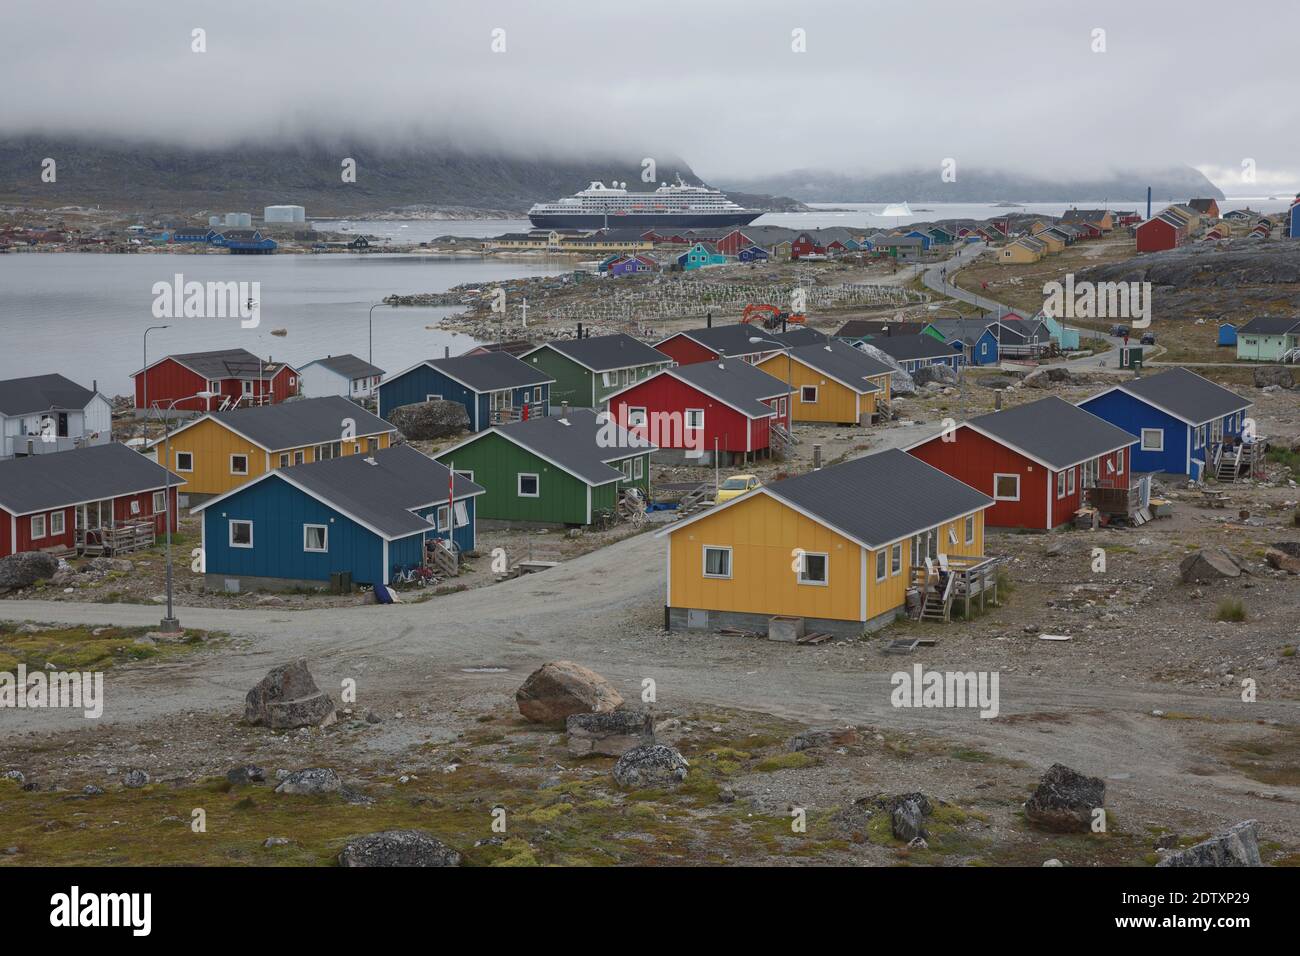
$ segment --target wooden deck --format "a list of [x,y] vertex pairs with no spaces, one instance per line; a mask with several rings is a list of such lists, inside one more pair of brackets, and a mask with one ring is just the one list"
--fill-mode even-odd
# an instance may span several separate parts
[[948,571],[944,571],[936,560],[931,567],[914,565],[910,568],[909,587],[918,589],[921,598],[910,616],[916,620],[950,621],[953,601],[962,600],[964,618],[969,621],[976,599],[982,612],[989,597],[997,605],[997,568],[1005,559],[997,557],[973,557],[947,556]]
[[154,522],[148,521],[119,524],[105,528],[91,529],[78,529],[75,537],[77,553],[93,556],[113,556],[135,552],[152,547],[155,541],[155,531]]

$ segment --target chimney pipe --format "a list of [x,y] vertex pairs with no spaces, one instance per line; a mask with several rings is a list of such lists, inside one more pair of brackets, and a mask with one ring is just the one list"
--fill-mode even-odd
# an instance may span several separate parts
[[706,327],[711,328],[712,326],[712,315],[711,311],[706,314]]
[[450,349],[449,345],[444,345],[444,358],[450,358]]
[[822,461],[822,444],[813,444],[813,470],[815,471],[820,470]]
[[994,411],[1000,411],[1002,407],[1002,393],[1000,389],[995,392],[995,402]]
[[582,339],[583,335],[583,326],[581,322],[577,323],[576,336],[577,339]]
[[568,409],[569,407],[569,402],[566,400],[561,403],[561,413],[560,420],[567,420]]

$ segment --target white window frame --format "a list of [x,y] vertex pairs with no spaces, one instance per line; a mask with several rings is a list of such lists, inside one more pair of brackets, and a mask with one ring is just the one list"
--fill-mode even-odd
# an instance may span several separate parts
[[30,530],[32,540],[47,538],[47,516],[44,514],[31,515],[30,522]]
[[1076,487],[1078,467],[1076,465],[1075,467],[1071,467],[1068,473],[1068,481],[1067,494],[1073,495],[1076,491]]
[[965,533],[965,544],[972,545],[975,543],[975,534],[976,530],[975,523],[975,515],[968,515],[965,519],[964,531]]
[[890,549],[890,577],[896,576],[902,572],[902,542],[895,542]]
[[[886,580],[888,576],[889,564],[889,560],[886,550],[882,548],[876,552],[874,580],[878,583]],[[801,559],[801,577],[803,564]]]
[[[246,454],[231,454],[229,463],[230,467],[230,474],[233,476],[248,476],[249,472],[249,456]],[[235,469],[235,460],[241,457],[244,461],[244,468],[242,472]]]
[[469,519],[467,501],[463,500],[454,501],[452,511],[453,529],[467,526],[469,523]]
[[[684,410],[684,430],[689,431],[698,431],[703,430],[705,419],[705,410],[701,408],[688,408]],[[691,424],[693,415],[698,414],[698,424]]]
[[[540,498],[540,476],[536,473],[517,473],[517,497],[536,498]],[[535,492],[530,494],[523,492],[522,487],[523,479],[530,477],[534,480],[535,488]]]
[[1065,471],[1061,471],[1056,473],[1056,496],[1058,500],[1064,498],[1066,494],[1066,490],[1067,476]]
[[[228,544],[230,548],[251,549],[254,547],[254,525],[253,521],[246,519],[228,519]],[[247,525],[249,540],[247,544],[240,544],[235,541],[235,525]]]
[[644,459],[639,456],[634,459],[634,480],[641,480],[644,476]]
[[[800,400],[801,404],[817,404],[819,399],[819,387],[812,385],[800,385]],[[812,399],[805,397],[810,390],[812,394]]]
[[452,530],[451,525],[451,513],[448,505],[441,505],[437,507],[436,516],[436,526],[437,530],[450,532]]
[[[328,542],[328,525],[322,524],[305,523],[303,526],[303,548],[304,552],[313,553],[327,553],[329,549]],[[308,531],[311,529],[320,529],[322,532],[322,547],[316,548],[308,546]]]
[[[1159,428],[1141,428],[1141,450],[1155,452],[1164,452],[1164,430]],[[1152,435],[1157,436],[1158,440],[1153,443],[1149,442],[1148,437]]]
[[[829,583],[829,554],[824,552],[815,552],[801,551],[797,583],[801,585],[828,587]],[[819,581],[807,578],[808,558],[812,556],[822,557],[824,562],[825,578]]]
[[636,406],[628,406],[626,413],[626,420],[629,428],[641,427],[647,424],[648,419],[646,407]]
[[[717,546],[704,544],[702,548],[702,576],[706,578],[728,580],[732,578],[733,566],[733,548],[726,546]],[[710,551],[726,552],[726,574],[721,574],[708,572],[708,555]]]
[[455,469],[455,475],[462,477],[471,482],[474,480],[474,470],[465,470]]
[[129,504],[129,511],[131,515],[139,515],[141,512],[141,504],[138,498],[132,498]]
[[293,465],[300,465],[304,463],[305,459],[305,451],[300,449],[301,450],[295,450],[293,454]]
[[[47,523],[47,531],[49,537],[63,536],[66,532],[66,519],[65,512],[59,510],[50,513]],[[56,523],[57,518],[57,528],[55,527]]]
[[155,491],[152,496],[152,513],[157,514],[164,513],[167,509],[166,491]]
[[280,453],[278,460],[278,467],[285,468],[290,466],[290,453]]
[[439,401],[443,400],[443,396],[440,394],[426,394],[425,402],[435,401]]
[[253,384],[251,380],[241,380],[241,393],[245,396],[249,396],[254,394],[253,388]]
[[[188,451],[178,451],[174,452],[174,458],[175,470],[179,473],[193,473],[194,458],[193,453]],[[182,467],[180,463],[182,456],[186,456],[189,461],[189,467]]]
[[543,391],[542,386],[534,386],[533,395],[533,403],[541,403],[543,399]]
[[1125,468],[1125,449],[1121,449],[1115,453],[1116,457],[1116,475],[1123,475]]
[[[1021,481],[1021,476],[1017,473],[994,473],[993,478],[993,496],[996,501],[1020,501]],[[998,489],[999,479],[1006,478],[1014,479],[1015,483],[1015,491],[1014,496],[1004,496],[998,494]]]

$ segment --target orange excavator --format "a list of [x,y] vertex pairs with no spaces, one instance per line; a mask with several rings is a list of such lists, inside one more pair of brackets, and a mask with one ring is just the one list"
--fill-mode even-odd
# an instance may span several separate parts
[[741,320],[742,325],[760,322],[765,329],[770,330],[776,329],[784,324],[804,324],[806,319],[805,315],[801,313],[788,313],[773,305],[762,303],[750,303],[745,307]]

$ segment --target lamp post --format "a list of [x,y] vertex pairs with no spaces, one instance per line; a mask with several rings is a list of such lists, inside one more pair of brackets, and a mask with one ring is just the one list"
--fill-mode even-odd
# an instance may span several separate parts
[[387,304],[383,302],[372,305],[369,309],[368,318],[368,341],[369,353],[368,358],[369,364],[373,365],[373,313],[374,309]]
[[160,325],[145,328],[142,338],[142,354],[143,406],[145,413],[145,431],[144,438],[146,447],[148,443],[147,427],[149,406],[148,400],[147,353],[147,337],[150,331],[168,329],[170,325]]
[[[170,489],[171,490],[170,430],[168,426],[168,419],[163,419],[165,445],[163,465],[165,473],[165,528],[166,598],[167,604],[166,615],[160,623],[160,631],[164,633],[175,633],[181,630],[180,624],[174,614],[173,603],[173,572],[172,549],[173,527]],[[205,390],[190,396],[173,399],[166,408],[169,415],[177,403],[191,398],[210,399],[215,393]]]

